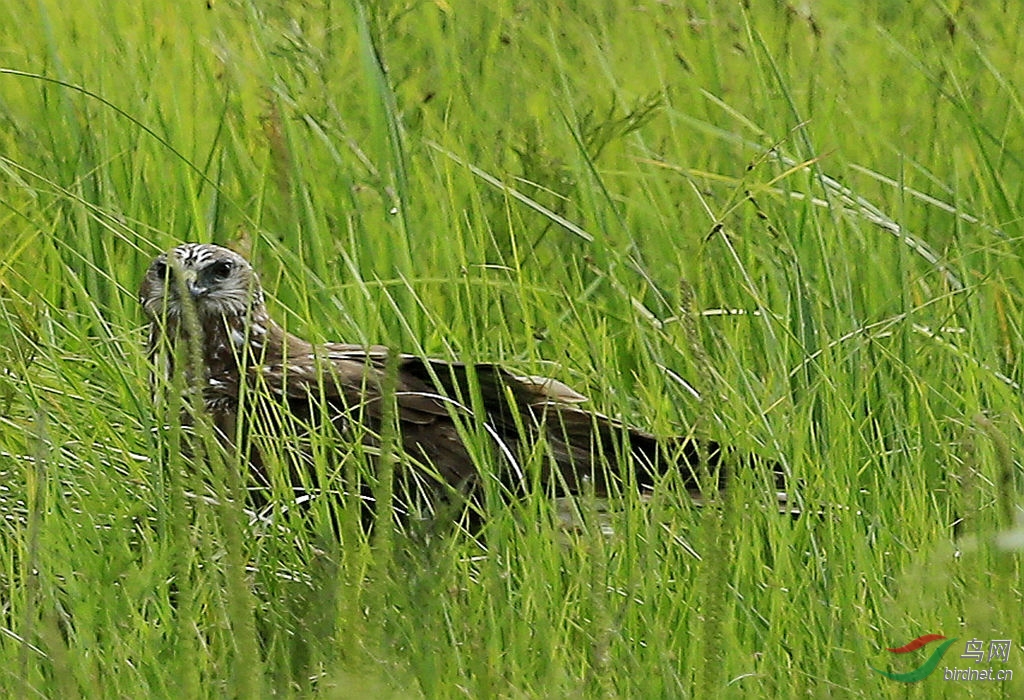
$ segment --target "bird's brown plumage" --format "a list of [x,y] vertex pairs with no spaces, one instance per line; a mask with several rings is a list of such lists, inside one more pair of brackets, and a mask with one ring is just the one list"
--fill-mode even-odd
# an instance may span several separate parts
[[[386,417],[394,416],[403,457],[397,461],[397,471],[421,470],[430,472],[437,490],[471,491],[481,478],[480,457],[473,455],[462,438],[466,430],[479,430],[491,440],[496,467],[490,468],[510,490],[520,490],[531,481],[520,466],[533,450],[542,449],[537,479],[559,493],[589,490],[602,496],[617,482],[651,486],[657,473],[678,470],[686,487],[695,493],[706,479],[697,475],[720,472],[720,446],[710,441],[699,444],[687,437],[657,441],[653,436],[577,406],[585,398],[560,382],[542,377],[518,376],[494,364],[467,365],[403,354],[391,355],[385,347],[329,343],[316,346],[284,331],[267,313],[258,276],[245,258],[221,246],[187,243],[157,257],[146,272],[139,299],[150,322],[149,352],[169,373],[191,347],[199,369],[185,372],[191,386],[202,386],[203,405],[224,441],[245,433],[238,424],[272,414],[278,416],[267,425],[290,421],[305,428],[331,422],[340,442],[353,441],[378,449]],[[247,451],[256,478],[266,481],[268,470],[258,450]],[[240,410],[243,392],[253,397],[251,411]],[[295,438],[296,432],[280,430],[279,439]]]

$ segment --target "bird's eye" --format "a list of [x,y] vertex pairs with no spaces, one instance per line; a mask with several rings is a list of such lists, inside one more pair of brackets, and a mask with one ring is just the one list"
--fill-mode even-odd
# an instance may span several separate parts
[[166,279],[167,275],[167,264],[163,261],[156,261],[153,266],[153,272],[155,276],[159,279]]
[[220,281],[227,279],[230,275],[232,271],[232,263],[228,261],[220,261],[211,265],[209,274],[214,279]]

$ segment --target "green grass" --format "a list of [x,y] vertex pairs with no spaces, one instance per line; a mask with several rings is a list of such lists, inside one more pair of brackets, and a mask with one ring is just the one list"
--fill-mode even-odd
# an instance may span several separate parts
[[[189,697],[318,695],[328,697],[1018,697],[1024,678],[1020,532],[1024,275],[1021,252],[1024,158],[1022,10],[1016,3],[861,2],[773,3],[448,3],[54,2],[0,4],[0,593],[0,691],[25,697]],[[650,501],[618,503],[609,537],[584,501],[584,528],[566,533],[542,494],[491,507],[484,546],[454,531],[366,539],[349,516],[334,537],[330,502],[254,527],[227,501],[230,463],[197,466],[177,453],[174,421],[151,405],[137,286],[151,256],[183,240],[211,240],[250,254],[289,329],[317,339],[371,342],[463,361],[498,360],[524,373],[552,374],[592,396],[592,406],[664,435],[694,430],[780,462],[800,485],[795,498],[826,516],[789,520],[774,514],[758,474],[741,480],[719,508],[696,509],[669,484]],[[1011,683],[945,683],[941,668],[970,665],[958,656],[966,639],[1011,639]],[[905,686],[870,670],[910,671],[928,651],[897,657],[884,650],[929,632],[961,638],[929,679]]]

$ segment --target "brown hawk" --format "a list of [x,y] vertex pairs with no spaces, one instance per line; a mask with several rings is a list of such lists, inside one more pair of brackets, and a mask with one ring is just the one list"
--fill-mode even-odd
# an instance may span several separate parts
[[[472,493],[481,481],[480,453],[468,447],[467,434],[475,431],[493,446],[491,471],[510,491],[520,491],[534,479],[557,494],[587,492],[603,497],[623,483],[649,488],[658,474],[677,469],[687,489],[697,496],[702,485],[722,483],[722,450],[717,443],[682,438],[658,440],[650,434],[578,407],[585,398],[558,380],[515,374],[491,363],[470,365],[389,352],[386,347],[328,343],[317,346],[285,331],[268,316],[258,276],[246,259],[226,248],[208,244],[184,244],[158,256],[148,268],[141,286],[140,301],[150,322],[149,352],[170,372],[184,345],[200,366],[186,375],[191,386],[201,386],[202,403],[221,439],[230,444],[246,431],[245,421],[261,422],[277,441],[289,441],[329,423],[342,451],[344,443],[358,442],[372,462],[378,459],[389,419],[400,456],[394,463],[394,476],[421,483],[420,494]],[[267,459],[251,446],[245,453],[256,479],[269,484]],[[245,411],[245,403],[261,407]],[[531,472],[524,464],[540,465]]]

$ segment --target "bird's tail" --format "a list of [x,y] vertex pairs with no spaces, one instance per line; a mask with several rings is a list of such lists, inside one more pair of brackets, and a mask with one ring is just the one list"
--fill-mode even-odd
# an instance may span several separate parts
[[559,484],[569,493],[589,492],[602,497],[615,494],[631,484],[643,493],[652,491],[658,483],[676,479],[699,505],[723,492],[727,485],[749,472],[753,479],[763,481],[768,501],[774,501],[782,513],[795,513],[789,499],[786,475],[780,465],[753,455],[740,454],[714,441],[688,436],[663,439],[600,415],[581,411],[573,407],[559,407],[544,417],[548,426],[545,432],[554,460],[559,466]]

